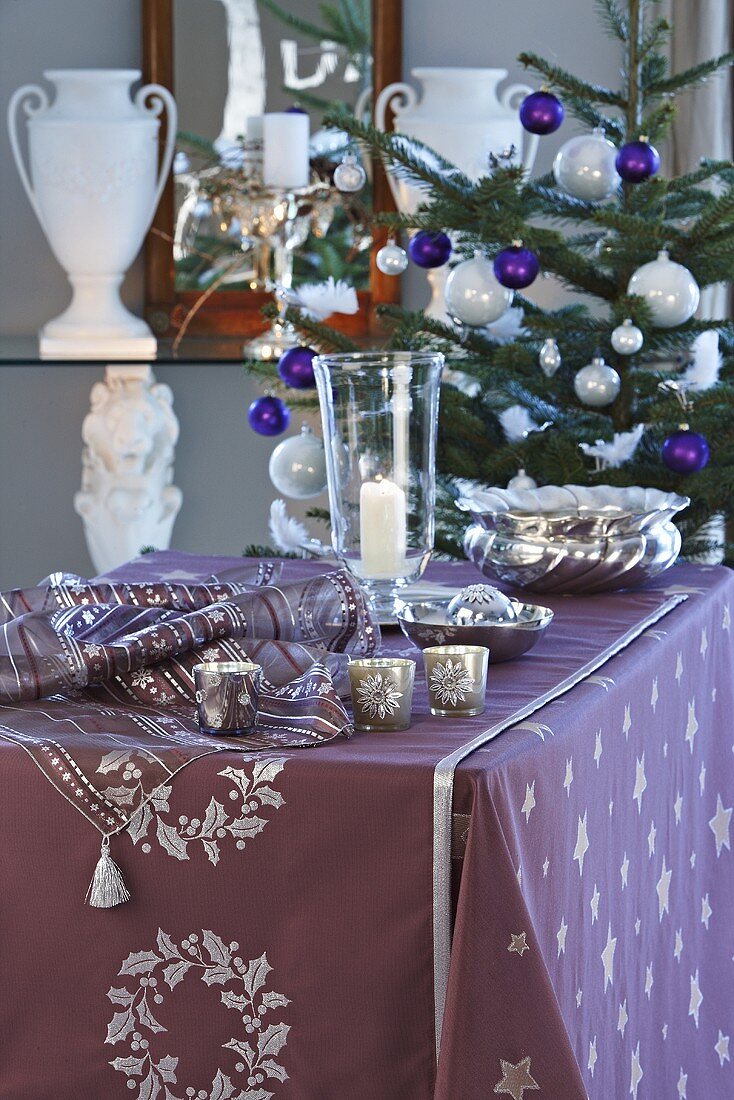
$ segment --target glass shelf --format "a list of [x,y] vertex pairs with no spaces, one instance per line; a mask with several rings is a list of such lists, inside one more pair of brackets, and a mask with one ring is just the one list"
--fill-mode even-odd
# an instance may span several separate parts
[[129,357],[119,359],[108,357],[82,358],[40,358],[38,338],[33,336],[0,335],[0,365],[87,366],[104,366],[117,363],[122,364],[148,363],[189,365],[196,364],[238,364],[244,361],[242,338],[191,337],[182,341],[174,352],[171,340],[159,340],[157,354],[154,359]]

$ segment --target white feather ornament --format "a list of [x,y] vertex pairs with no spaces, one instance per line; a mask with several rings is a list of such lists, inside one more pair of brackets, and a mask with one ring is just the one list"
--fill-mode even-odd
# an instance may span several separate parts
[[481,334],[499,344],[510,343],[519,338],[527,335],[527,331],[523,327],[524,313],[522,307],[511,307],[497,321],[481,330]]
[[542,427],[535,423],[526,408],[520,405],[513,405],[503,410],[499,415],[499,420],[509,442],[516,442],[526,438],[530,432],[542,430]]
[[586,455],[596,458],[599,469],[616,468],[621,466],[632,458],[644,432],[645,424],[638,424],[631,431],[614,434],[612,441],[608,442],[600,439],[593,444],[580,443],[579,447]]
[[707,390],[718,383],[722,359],[719,349],[719,334],[712,329],[699,334],[695,339],[691,347],[692,361],[680,379],[679,384],[682,388],[696,392]]
[[317,283],[306,283],[295,289],[278,287],[278,295],[286,304],[299,308],[304,315],[317,322],[322,322],[334,313],[355,314],[359,307],[356,290],[343,280],[335,280],[331,275],[326,281]]
[[285,501],[276,498],[271,505],[270,511],[269,528],[271,536],[277,548],[285,553],[293,553],[300,552],[304,543],[310,542],[310,536],[304,524],[288,515]]
[[442,382],[451,385],[467,396],[471,398],[477,397],[481,391],[481,384],[477,379],[462,371],[445,368],[442,374]]

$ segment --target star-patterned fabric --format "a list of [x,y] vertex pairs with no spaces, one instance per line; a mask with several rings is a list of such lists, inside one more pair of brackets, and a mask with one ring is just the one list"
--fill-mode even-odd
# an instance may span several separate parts
[[[171,783],[163,783],[114,844],[133,898],[114,910],[94,910],[81,904],[90,873],[89,828],[14,743],[0,740],[0,831],[3,872],[0,972],[11,995],[0,999],[0,1093],[21,1100],[91,1097],[308,1100],[337,1096],[357,1100],[585,1100],[721,1100],[734,1095],[732,978],[734,753],[731,717],[734,706],[733,576],[725,569],[681,565],[647,588],[592,598],[555,598],[553,627],[532,653],[507,665],[490,665],[486,714],[462,720],[431,718],[420,656],[400,634],[385,631],[382,652],[418,659],[412,727],[407,731],[331,740],[312,754],[285,749],[255,756],[232,750],[197,759]],[[453,936],[440,1056],[435,1060],[433,780],[437,762],[573,674],[649,619],[651,625],[568,691],[468,756],[456,769]],[[191,585],[242,564],[168,556],[165,575]],[[472,566],[431,566],[427,577],[458,589],[477,578]],[[108,583],[149,583],[153,566],[143,561],[104,579]],[[323,564],[286,562],[281,584],[317,575]],[[121,786],[135,787],[134,762],[120,761]],[[672,592],[690,597],[653,623]]]

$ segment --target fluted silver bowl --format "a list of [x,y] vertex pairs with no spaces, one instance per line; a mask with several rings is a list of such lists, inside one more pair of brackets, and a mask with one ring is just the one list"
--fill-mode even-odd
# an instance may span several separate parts
[[688,498],[654,489],[610,487],[547,486],[536,490],[468,489],[456,504],[473,517],[464,539],[465,553],[486,575],[535,592],[589,593],[636,587],[651,580],[673,564],[680,551],[682,537],[670,518],[689,504]]

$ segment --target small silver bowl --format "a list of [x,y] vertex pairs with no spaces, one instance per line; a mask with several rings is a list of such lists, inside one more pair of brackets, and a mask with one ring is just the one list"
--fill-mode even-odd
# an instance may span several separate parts
[[490,663],[497,663],[513,660],[527,652],[538,642],[552,622],[553,612],[548,608],[516,600],[512,600],[518,618],[511,622],[495,623],[457,624],[451,620],[448,610],[450,599],[419,603],[403,603],[398,611],[398,622],[403,633],[419,649],[450,643],[486,646],[490,651]]

